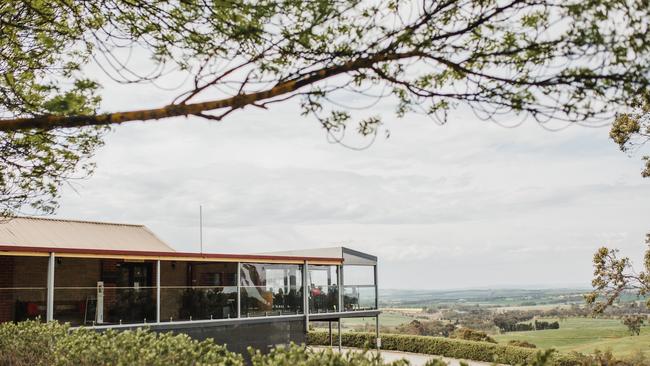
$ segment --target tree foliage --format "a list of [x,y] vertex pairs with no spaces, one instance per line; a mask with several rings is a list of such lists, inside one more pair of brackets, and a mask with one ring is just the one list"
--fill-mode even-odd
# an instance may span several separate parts
[[641,331],[641,328],[644,324],[646,317],[642,315],[627,315],[622,318],[622,322],[628,329],[632,335],[639,335]]
[[[592,281],[593,291],[586,296],[587,303],[593,306],[593,310],[597,313],[602,313],[607,307],[611,305],[626,291],[634,291],[641,297],[650,295],[650,232],[645,237],[647,246],[642,265],[642,271],[636,273],[629,257],[620,257],[617,249],[602,247],[596,252],[593,258],[594,270],[594,277]],[[646,90],[633,98],[631,103],[632,109],[629,113],[621,113],[617,115],[610,129],[610,137],[624,153],[634,153],[645,148],[650,140],[650,91]],[[641,174],[645,178],[650,178],[650,156],[644,154],[642,158],[644,162],[644,167]],[[650,309],[650,297],[645,305]]]
[[[624,152],[635,152],[643,148],[650,140],[650,91],[647,91],[633,99],[632,105],[633,109],[630,113],[622,113],[617,115],[610,131],[610,137],[619,147]],[[646,178],[650,176],[650,156],[646,155],[642,157],[645,165],[641,175]]]
[[[593,258],[594,268],[594,277],[592,281],[593,290],[585,296],[586,302],[593,307],[594,313],[602,313],[606,308],[610,306],[626,291],[635,291],[640,297],[650,295],[650,233],[646,236],[646,243],[649,247],[646,251],[643,264],[644,270],[640,272],[635,272],[628,257],[620,257],[618,249],[610,249],[606,247],[601,247],[596,253]],[[650,309],[650,298],[648,298],[646,304]]]
[[[265,0],[255,2],[196,0],[88,0],[4,0],[0,6],[0,71],[0,139],[5,147],[0,184],[5,215],[27,204],[46,212],[56,207],[57,189],[81,167],[81,174],[93,172],[88,160],[100,143],[104,129],[90,126],[108,126],[137,120],[148,121],[177,116],[196,116],[217,121],[246,107],[263,108],[298,97],[303,115],[312,116],[334,141],[341,141],[349,128],[364,136],[376,137],[382,122],[372,110],[362,109],[386,98],[394,105],[397,118],[410,113],[423,113],[444,124],[449,110],[462,104],[471,107],[480,118],[500,120],[505,113],[531,117],[544,126],[553,119],[589,125],[610,119],[650,84],[650,42],[648,38],[649,0],[455,0],[451,1]],[[91,80],[84,67],[92,62],[117,82],[138,85],[159,81],[171,72],[191,80],[178,89],[178,97],[160,108],[119,111],[98,107],[98,83]],[[130,63],[131,52],[148,55],[149,65],[141,69]],[[36,151],[17,149],[26,139],[39,138]],[[52,170],[41,167],[51,160],[58,162]],[[354,94],[355,105],[344,104]]]

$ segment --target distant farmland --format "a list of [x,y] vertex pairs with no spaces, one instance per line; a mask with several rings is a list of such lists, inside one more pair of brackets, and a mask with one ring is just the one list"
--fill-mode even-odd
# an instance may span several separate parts
[[583,353],[591,353],[596,349],[605,350],[610,349],[616,356],[632,356],[639,351],[650,357],[650,327],[644,326],[640,336],[631,336],[626,327],[618,319],[570,318],[565,320],[560,321],[560,329],[554,330],[529,331],[523,332],[512,332],[493,336],[500,343],[505,343],[510,340],[524,340],[535,344],[540,348],[554,348],[562,352],[576,351]]

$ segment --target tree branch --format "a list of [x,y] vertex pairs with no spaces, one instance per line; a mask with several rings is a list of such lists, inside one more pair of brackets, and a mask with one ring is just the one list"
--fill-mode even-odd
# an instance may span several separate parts
[[292,80],[281,83],[267,90],[251,93],[246,93],[223,99],[189,104],[172,104],[161,108],[140,110],[92,115],[72,115],[68,116],[48,115],[0,120],[0,131],[5,132],[32,129],[38,129],[49,130],[63,128],[76,128],[88,126],[119,124],[132,121],[147,121],[179,116],[197,115],[203,112],[230,107],[236,109],[264,100],[296,91],[304,87],[329,78],[355,70],[368,68],[378,63],[422,56],[420,52],[415,50],[401,53],[378,53],[372,56],[356,59],[343,64],[321,69],[310,73],[296,80]]

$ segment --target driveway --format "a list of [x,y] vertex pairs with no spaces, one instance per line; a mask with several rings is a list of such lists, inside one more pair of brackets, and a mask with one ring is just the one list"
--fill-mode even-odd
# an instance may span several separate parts
[[[494,364],[492,363],[468,360],[462,360],[432,355],[393,351],[382,350],[380,353],[385,362],[393,362],[401,359],[405,359],[409,362],[411,366],[424,366],[426,362],[432,359],[440,359],[446,362],[450,366],[459,366],[461,361],[463,361],[471,366],[489,366]],[[359,349],[343,347],[343,352],[359,352]],[[326,349],[330,347],[318,347],[310,346],[309,348],[317,351]],[[333,351],[338,351],[338,347],[332,347]],[[370,352],[376,352],[375,350]]]

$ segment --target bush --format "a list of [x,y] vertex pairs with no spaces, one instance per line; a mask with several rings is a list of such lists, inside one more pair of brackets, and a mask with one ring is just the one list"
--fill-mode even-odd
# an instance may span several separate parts
[[555,329],[559,329],[559,322],[557,321],[553,322],[539,321],[536,320],[534,323],[535,330]]
[[462,328],[455,331],[450,336],[450,338],[454,338],[473,341],[480,341],[492,343],[498,343],[493,338],[489,336],[484,332],[471,329],[467,328]]
[[508,345],[516,346],[520,347],[531,348],[536,348],[536,345],[526,341],[520,340],[510,340],[509,342],[508,340]]
[[68,326],[55,323],[41,323],[37,321],[27,321],[18,323],[0,323],[0,365],[24,366],[30,365],[82,366],[89,365],[194,365],[198,364],[207,365],[242,366],[244,362],[242,356],[228,351],[224,346],[217,345],[211,340],[199,342],[183,334],[175,335],[171,333],[159,334],[145,329],[99,332],[88,329],[70,330]]
[[[23,366],[37,366],[144,365],[151,366],[174,365],[199,365],[244,366],[244,361],[241,355],[230,352],[223,346],[215,344],[212,340],[201,341],[193,340],[188,335],[167,333],[159,334],[146,329],[100,332],[89,329],[70,330],[68,326],[55,323],[43,323],[36,321],[0,324],[0,365]],[[386,335],[382,337],[384,349],[446,356],[448,357],[509,364],[526,364],[543,365],[539,359],[549,359],[551,365],[578,365],[583,358],[573,358],[547,353],[537,353],[532,349],[498,344],[434,337],[399,335]],[[326,365],[349,366],[380,366],[384,365],[376,355],[352,352],[341,355],[332,351],[316,352],[293,345],[289,347],[279,347],[264,355],[251,349],[251,362],[253,366],[315,366]],[[361,347],[373,346],[374,335],[369,333],[343,333],[343,341],[346,346]],[[310,332],[309,337],[310,344],[329,344],[328,334],[324,332]],[[443,366],[442,362],[433,362],[428,366]],[[407,364],[397,361],[392,366],[403,366]]]
[[[538,352],[532,349],[508,345],[436,337],[389,334],[383,334],[381,338],[382,342],[382,349],[444,356],[445,357],[506,364],[513,365],[532,364],[538,356]],[[375,346],[375,333],[342,333],[342,342],[344,346],[362,348],[370,348]],[[576,357],[554,353],[550,358],[550,364],[562,366],[569,365],[580,365],[580,360]],[[327,332],[309,332],[308,337],[308,344],[315,345],[329,345],[329,337]]]
[[594,354],[586,355],[575,352],[571,352],[572,357],[579,361],[580,366],[650,366],[650,360],[640,351],[631,357],[620,359],[615,358],[611,351],[611,350],[602,351],[597,349]]
[[[326,365],[347,366],[380,366],[385,365],[380,356],[366,352],[348,352],[341,354],[330,349],[322,351],[314,351],[294,345],[288,347],[280,346],[272,350],[267,354],[262,354],[260,351],[252,352],[251,361],[252,366],[322,366]],[[408,364],[402,361],[397,361],[390,364],[392,366],[408,366]],[[445,364],[435,366],[447,366]]]
[[[171,333],[158,334],[147,329],[99,332],[89,329],[72,330],[66,325],[61,325],[55,322],[43,323],[36,321],[27,321],[18,323],[0,323],[0,366],[63,366],[134,365],[138,366],[187,365],[208,366],[212,365],[227,366],[245,366],[242,355],[226,351],[225,347],[215,344],[210,340],[200,342],[183,334],[175,335]],[[381,366],[385,365],[378,356],[362,352],[353,352],[340,355],[330,350],[319,352],[312,351],[296,345],[285,347],[279,347],[266,354],[250,349],[252,366],[315,366],[326,365],[349,366]],[[404,362],[398,361],[389,365],[396,366],[407,366]]]

